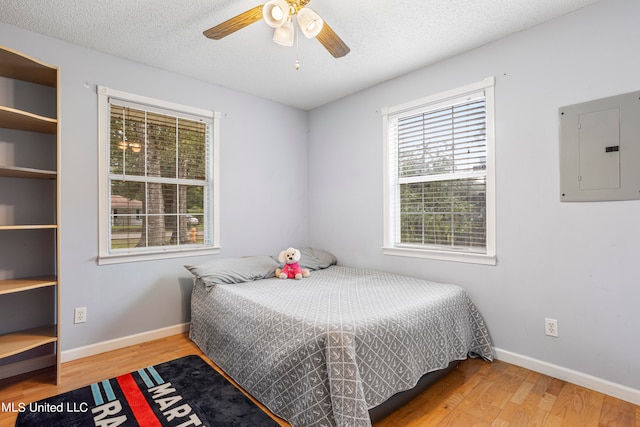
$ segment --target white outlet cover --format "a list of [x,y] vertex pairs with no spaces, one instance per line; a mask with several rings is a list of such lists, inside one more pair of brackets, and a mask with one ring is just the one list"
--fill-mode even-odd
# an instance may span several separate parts
[[556,319],[545,318],[545,333],[547,336],[558,337],[558,323]]
[[85,323],[86,321],[86,311],[87,311],[86,307],[79,307],[81,308],[76,308],[74,311],[74,323]]

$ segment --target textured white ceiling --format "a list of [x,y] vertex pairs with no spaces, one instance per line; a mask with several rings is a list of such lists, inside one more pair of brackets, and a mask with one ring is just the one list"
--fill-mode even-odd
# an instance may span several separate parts
[[595,2],[591,0],[313,0],[308,5],[321,16],[352,49],[344,58],[334,59],[317,40],[300,37],[298,52],[301,70],[295,71],[296,48],[277,45],[271,41],[272,29],[261,20],[219,41],[204,38],[203,31],[265,1],[255,0],[0,0],[0,21],[96,50],[269,99],[303,109],[309,109],[541,23]]

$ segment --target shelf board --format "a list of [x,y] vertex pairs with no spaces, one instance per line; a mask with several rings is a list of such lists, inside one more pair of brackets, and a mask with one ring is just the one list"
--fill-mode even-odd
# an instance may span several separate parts
[[57,341],[56,332],[56,325],[49,326],[30,329],[2,335],[0,335],[0,358],[9,357],[40,346]]
[[20,167],[4,166],[0,166],[0,177],[26,178],[41,179],[57,179],[57,172],[55,171]]
[[57,84],[57,68],[44,63],[33,58],[6,47],[0,45],[0,75],[14,79],[55,87]]
[[49,229],[55,229],[59,227],[55,224],[26,224],[22,225],[0,225],[0,230],[28,230]]
[[44,276],[40,277],[32,277],[16,279],[10,279],[0,280],[0,295],[13,293],[57,285],[57,280],[55,276]]
[[57,119],[43,116],[5,106],[0,106],[0,128],[4,128],[28,131],[51,134],[57,134]]

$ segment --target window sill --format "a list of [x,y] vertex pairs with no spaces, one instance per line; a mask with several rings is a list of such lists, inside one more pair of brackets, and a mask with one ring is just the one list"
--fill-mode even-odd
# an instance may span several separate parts
[[190,249],[184,249],[180,250],[137,253],[128,253],[106,254],[100,255],[97,259],[97,265],[109,265],[114,264],[135,262],[156,260],[208,255],[216,255],[220,253],[220,247],[206,247],[208,248]]
[[429,259],[446,261],[488,265],[497,265],[497,258],[495,254],[475,253],[451,251],[435,250],[431,249],[415,248],[383,247],[383,254],[387,255]]

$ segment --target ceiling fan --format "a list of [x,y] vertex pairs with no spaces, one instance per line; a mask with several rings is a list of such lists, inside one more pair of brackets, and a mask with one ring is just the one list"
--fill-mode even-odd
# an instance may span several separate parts
[[308,38],[315,38],[336,58],[342,57],[349,53],[350,49],[322,18],[314,11],[306,7],[310,0],[271,0],[264,4],[255,7],[242,13],[203,32],[206,37],[217,40],[221,39],[249,25],[262,19],[270,26],[275,29],[273,39],[276,43],[292,47],[294,40],[294,30],[296,23],[301,32]]

